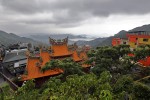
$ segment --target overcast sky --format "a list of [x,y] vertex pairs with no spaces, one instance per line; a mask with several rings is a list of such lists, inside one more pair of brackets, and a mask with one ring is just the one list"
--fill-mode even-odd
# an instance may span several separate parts
[[24,36],[29,34],[29,33],[33,34],[38,33],[67,33],[80,34],[95,35],[100,37],[104,37],[109,36],[115,34],[121,30],[129,30],[135,27],[140,26],[146,24],[150,24],[150,0],[0,0],[0,30],[3,30],[7,32],[12,32]]

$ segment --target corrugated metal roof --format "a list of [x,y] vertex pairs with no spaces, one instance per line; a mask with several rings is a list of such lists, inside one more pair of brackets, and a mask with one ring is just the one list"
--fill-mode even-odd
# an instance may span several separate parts
[[3,62],[4,63],[18,60],[24,59],[28,58],[26,56],[26,51],[24,50],[16,52],[8,52],[5,56]]

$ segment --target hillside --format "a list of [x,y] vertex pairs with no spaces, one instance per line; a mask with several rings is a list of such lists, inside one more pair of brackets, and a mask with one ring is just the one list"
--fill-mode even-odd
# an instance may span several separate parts
[[89,38],[88,36],[84,35],[79,35],[65,34],[52,34],[48,35],[30,35],[29,38],[31,38],[37,41],[43,42],[44,43],[49,44],[48,36],[49,37],[56,39],[62,39],[67,37],[68,35],[69,39],[68,44],[72,44],[76,42],[77,44],[77,45],[81,46],[86,45],[91,45],[93,47],[97,46],[100,42],[104,41],[106,38],[98,38],[94,39],[91,37]]
[[105,38],[96,38],[96,39],[89,41],[80,41],[82,40],[75,42],[78,44],[76,45],[81,45],[81,46],[85,45],[89,45],[93,47],[97,46],[97,45],[107,39]]
[[103,38],[97,38],[93,40],[89,41],[77,41],[77,44],[80,45],[91,45],[92,47],[103,46],[110,46],[112,42],[112,38],[127,38],[126,35],[127,31],[123,30],[113,36],[108,37],[106,38],[107,37]]
[[148,24],[146,25],[140,26],[133,29],[129,30],[129,32],[138,31],[146,31],[150,32],[150,24]]
[[[127,38],[126,35],[127,32],[140,31],[150,31],[150,24],[146,25],[145,25],[134,28],[128,31],[123,30],[113,36],[112,36],[105,38],[98,38],[94,39],[90,38],[85,35],[80,35],[64,34],[58,34],[42,35],[44,34],[40,35],[32,35],[27,38],[25,37],[21,37],[16,35],[12,33],[7,33],[3,31],[0,31],[0,44],[9,45],[7,44],[22,42],[29,42],[34,44],[38,44],[37,43],[36,41],[44,43],[49,44],[48,36],[49,37],[51,37],[57,39],[62,39],[67,37],[68,35],[69,39],[69,44],[71,44],[75,42],[79,45],[83,46],[84,45],[91,45],[92,47],[103,46],[107,46],[111,45],[112,39],[113,38]],[[73,41],[76,40],[78,41]]]
[[0,44],[2,44],[6,46],[10,45],[8,44],[13,44],[21,42],[24,43],[31,43],[35,45],[36,45],[40,42],[38,42],[34,40],[29,38],[23,37],[18,36],[12,33],[8,33],[3,31],[0,31]]
[[107,38],[103,41],[96,46],[110,46],[112,42],[112,39],[115,38],[127,38],[126,35],[127,31],[123,30],[113,36],[111,36]]
[[[98,43],[99,43],[106,39],[107,38],[99,38],[92,40],[85,35],[81,36],[83,35],[79,35],[63,34],[59,34],[43,35],[31,35],[27,37],[21,37],[17,35],[16,35],[13,33],[8,33],[4,31],[0,31],[0,44],[6,45],[6,46],[13,43],[14,45],[14,43],[23,42],[29,42],[35,45],[43,43],[49,44],[49,40],[48,37],[51,37],[57,39],[62,39],[67,37],[68,35],[69,39],[69,44],[74,44],[72,43],[77,42],[78,45],[83,45],[81,46],[88,44],[86,45],[96,46],[97,44]],[[87,41],[87,40],[91,40],[92,41]],[[76,40],[78,41],[73,41]]]
[[113,36],[108,37],[108,38],[97,45],[98,46],[107,46],[111,45],[112,39],[113,38],[127,38],[126,35],[127,32],[142,31],[150,31],[150,24],[146,25],[145,25],[134,28],[128,31],[123,30]]
[[35,35],[31,35],[28,37],[37,41],[43,42],[44,43],[49,44],[48,36],[49,37],[56,39],[63,39],[67,37],[69,38],[69,44],[71,44],[75,42],[71,40],[74,39],[86,39],[86,36],[77,35],[67,34],[62,34],[64,33],[60,34],[56,34],[52,33],[53,34],[49,34]]

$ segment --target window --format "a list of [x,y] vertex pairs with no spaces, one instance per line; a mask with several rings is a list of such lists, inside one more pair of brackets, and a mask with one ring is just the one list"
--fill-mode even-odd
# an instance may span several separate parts
[[143,39],[144,42],[148,42],[148,39],[144,38],[146,39]]
[[126,42],[123,42],[123,44],[126,44]]
[[117,41],[117,44],[120,44],[120,41]]

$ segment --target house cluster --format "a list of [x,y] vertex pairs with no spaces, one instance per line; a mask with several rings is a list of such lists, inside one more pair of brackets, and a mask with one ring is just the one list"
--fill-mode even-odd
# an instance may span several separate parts
[[88,58],[86,54],[89,49],[90,51],[90,46],[86,45],[82,47],[78,47],[75,43],[71,45],[68,45],[68,37],[66,38],[61,40],[57,40],[50,38],[49,37],[50,46],[48,47],[40,46],[37,52],[37,48],[33,48],[31,44],[23,43],[15,44],[8,46],[6,50],[5,49],[1,47],[0,50],[0,58],[3,69],[7,70],[7,72],[13,76],[19,76],[21,79],[21,81],[29,80],[32,79],[39,80],[64,73],[62,69],[50,69],[43,72],[42,73],[41,69],[46,63],[51,61],[52,60],[57,59],[61,60],[67,58],[72,58],[74,62],[78,63],[86,70],[88,70],[90,67],[91,66],[84,63]]
[[28,45],[29,47],[29,43],[19,43],[15,44],[12,44],[7,47],[6,47],[2,45],[0,48],[0,61],[1,59],[0,64],[1,66],[0,67],[2,72],[4,72],[6,74],[10,73],[11,75],[16,76],[18,74],[22,74],[24,71],[27,61],[26,53],[29,48]]
[[[129,45],[131,50],[133,50],[139,46],[142,45],[150,45],[150,32],[146,31],[131,31],[133,32],[129,32],[126,34],[127,38],[126,39],[118,38],[113,38],[112,41],[112,46],[117,46],[122,44],[126,44]],[[150,57],[147,57],[147,58],[143,60],[139,60],[140,63],[144,66],[150,66]],[[129,54],[129,56],[135,56],[133,54]]]

